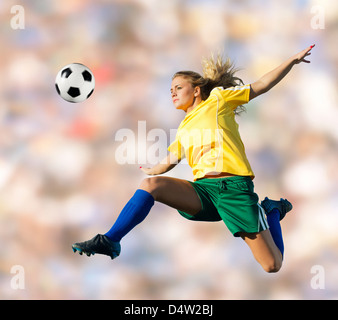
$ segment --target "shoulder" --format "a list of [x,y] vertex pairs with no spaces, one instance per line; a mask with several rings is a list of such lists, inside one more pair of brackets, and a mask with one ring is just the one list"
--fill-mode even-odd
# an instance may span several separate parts
[[230,94],[234,92],[239,92],[243,91],[250,90],[250,85],[248,84],[244,85],[241,85],[230,87],[223,89],[224,92]]
[[250,85],[248,84],[246,85],[241,85],[224,88],[225,87],[216,87],[211,90],[210,95],[210,96],[215,95],[221,95],[224,97],[231,95],[243,93],[247,91],[250,91]]
[[250,87],[249,83],[245,85],[241,85],[229,87],[221,90],[220,88],[216,88],[219,95],[227,101],[241,101],[241,103],[245,103],[249,101]]
[[224,88],[222,87],[217,87],[212,90],[210,94],[210,96],[216,96],[218,101],[222,101],[226,104],[232,109],[234,109],[238,106],[246,103],[249,102],[250,92],[250,85],[248,84],[246,85],[241,85]]

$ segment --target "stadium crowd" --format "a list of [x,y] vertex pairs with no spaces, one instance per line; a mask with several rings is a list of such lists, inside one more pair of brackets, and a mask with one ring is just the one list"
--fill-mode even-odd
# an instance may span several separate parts
[[[0,56],[0,299],[338,299],[338,232],[338,174],[337,165],[338,147],[338,81],[338,2],[322,0],[272,1],[198,0],[176,0],[166,1],[144,0],[88,0],[24,1],[24,29],[13,29],[10,22],[15,16],[10,10],[17,2],[10,0],[0,4],[1,49]],[[72,242],[83,241],[108,230],[145,175],[138,168],[146,164],[136,150],[150,151],[156,141],[138,137],[140,121],[145,121],[147,133],[154,128],[166,133],[167,141],[157,140],[159,148],[164,151],[171,141],[170,130],[177,128],[185,114],[172,107],[170,95],[171,76],[178,70],[189,69],[201,72],[200,61],[211,53],[221,51],[228,55],[240,69],[238,74],[246,84],[254,81],[288,57],[314,43],[317,44],[310,58],[311,64],[298,66],[273,90],[246,105],[247,111],[237,118],[249,160],[256,175],[254,182],[259,197],[286,198],[293,203],[294,209],[282,223],[285,246],[284,266],[278,274],[265,274],[254,260],[244,242],[232,236],[223,223],[199,223],[185,220],[173,209],[157,203],[145,221],[122,240],[122,255],[112,262],[107,256],[90,257],[74,255],[71,248]],[[97,79],[94,93],[85,103],[71,104],[66,102],[57,95],[54,84],[56,74],[63,66],[73,62],[81,62],[91,69]],[[137,148],[129,162],[121,165],[116,160],[122,142],[115,137],[126,128],[135,133],[135,140],[130,147]],[[184,162],[166,175],[191,180],[193,176],[188,165]],[[12,279],[15,275],[11,270],[17,264],[24,269],[24,289],[14,288]],[[317,27],[315,19],[324,19],[324,27]],[[325,272],[318,275],[316,266]]]

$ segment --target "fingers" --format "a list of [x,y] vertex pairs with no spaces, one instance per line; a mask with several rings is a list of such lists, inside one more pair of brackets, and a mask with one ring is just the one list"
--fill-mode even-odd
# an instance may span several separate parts
[[301,61],[306,63],[310,63],[310,61],[305,59],[304,58],[312,54],[311,53],[310,51],[315,47],[315,44],[311,45],[307,50],[306,53]]
[[312,54],[311,53],[310,51],[316,46],[314,44],[310,46],[308,48],[303,50],[299,55],[298,58],[298,62],[296,62],[297,64],[301,62],[310,63],[310,61],[304,58],[306,57]]
[[150,169],[148,168],[144,168],[141,166],[140,165],[140,170],[144,172],[144,173],[148,173],[146,172]]
[[310,61],[304,58],[306,57],[310,55],[311,55],[311,53],[307,53],[306,55],[302,57],[299,61],[300,62],[310,63]]
[[306,51],[307,53],[311,51],[315,46],[315,44],[314,44],[310,46],[306,49]]
[[141,166],[140,165],[140,170],[144,172],[145,174],[149,175],[153,175],[152,172],[152,168],[144,168]]
[[303,53],[304,51],[304,56],[309,54],[309,53],[315,46],[316,45],[312,45],[302,51]]

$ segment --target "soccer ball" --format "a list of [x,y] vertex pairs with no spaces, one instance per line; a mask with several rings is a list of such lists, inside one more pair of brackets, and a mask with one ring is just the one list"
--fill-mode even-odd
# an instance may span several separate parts
[[72,63],[62,68],[58,73],[56,77],[55,84],[56,90],[59,95],[66,101],[76,103],[81,102],[89,98],[94,91],[95,83],[95,79],[93,73],[85,65],[78,63]]

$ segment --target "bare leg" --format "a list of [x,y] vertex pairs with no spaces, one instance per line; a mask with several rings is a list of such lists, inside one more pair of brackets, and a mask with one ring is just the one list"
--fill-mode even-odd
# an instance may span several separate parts
[[190,182],[180,179],[168,177],[158,176],[160,177],[145,178],[141,183],[140,188],[148,192],[153,196],[155,201],[158,201],[176,209],[181,210],[191,215],[194,215],[199,212],[202,208],[201,202],[196,192]]
[[248,244],[255,258],[265,271],[270,273],[279,271],[282,265],[282,255],[278,248],[275,244],[273,240],[269,230],[265,230],[259,233],[241,233],[240,235],[244,241]]
[[202,206],[198,196],[191,184],[188,181],[166,177],[152,177],[143,180],[140,186],[133,196],[124,207],[113,225],[105,235],[110,238],[113,242],[120,242],[122,238],[145,219],[149,213],[155,201],[159,201],[174,208],[183,210],[189,214],[193,215],[200,211]]
[[189,214],[193,215],[199,212],[202,207],[199,197],[192,186],[188,181],[184,180],[167,177],[153,177],[144,179],[140,187],[124,207],[111,229],[104,235],[99,234],[92,239],[84,242],[73,244],[72,248],[74,252],[78,251],[80,254],[85,253],[89,255],[97,253],[108,255],[113,259],[119,256],[121,250],[120,241],[126,234],[145,219],[154,203],[154,201],[158,201],[177,209],[183,210]]
[[[174,178],[160,176],[160,177],[147,178],[141,183],[140,188],[152,194],[155,200],[165,204],[193,215],[199,212],[202,207],[200,200],[196,192],[192,186],[188,181]],[[255,258],[260,264],[266,272],[278,272],[282,265],[282,255],[275,243],[271,235],[270,230],[265,230],[259,233],[241,233],[240,235],[245,242],[247,243]]]

